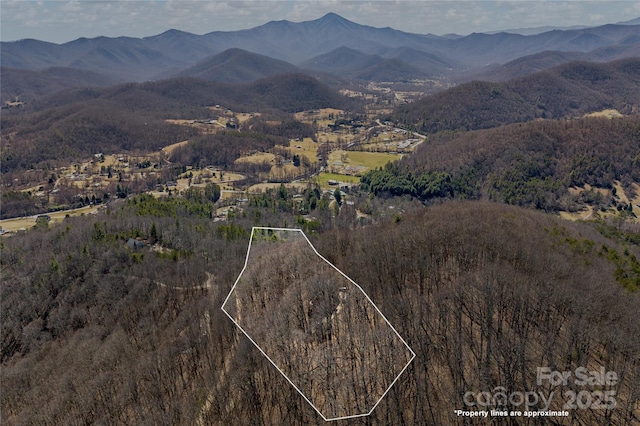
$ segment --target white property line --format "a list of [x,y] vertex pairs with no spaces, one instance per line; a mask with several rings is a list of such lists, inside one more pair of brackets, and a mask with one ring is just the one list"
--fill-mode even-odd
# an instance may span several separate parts
[[[297,391],[325,421],[332,421],[356,418],[370,415],[411,363],[416,356],[415,352],[411,348],[361,287],[354,281],[319,253],[301,229],[293,228],[259,227],[253,227],[243,268],[222,305],[221,309],[253,344]],[[380,315],[391,329],[411,353],[411,357],[404,367],[373,406],[369,412],[361,414],[332,418],[326,418],[323,414],[306,396],[262,349],[230,314],[224,308],[240,280],[248,264],[249,257],[254,234],[255,230],[266,230],[279,231],[300,232],[312,249],[314,253],[338,272],[345,278],[357,287]]]

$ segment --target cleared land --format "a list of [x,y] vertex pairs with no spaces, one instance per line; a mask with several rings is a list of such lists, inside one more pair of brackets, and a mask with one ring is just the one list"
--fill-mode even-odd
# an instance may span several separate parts
[[256,153],[251,155],[241,157],[235,160],[235,163],[245,163],[260,164],[265,162],[270,163],[275,162],[275,155],[271,153],[265,152]]
[[[636,219],[630,218],[626,219],[640,222],[640,185],[636,183],[631,184],[634,194],[633,196],[625,191],[619,181],[614,181],[614,187],[616,191],[615,197],[610,189],[598,188],[593,188],[589,185],[576,188],[569,188],[569,192],[576,195],[582,192],[592,190],[601,194],[606,198],[614,197],[619,204],[627,205],[632,204],[632,212],[636,215]],[[597,210],[592,206],[588,206],[584,209],[577,212],[571,212],[563,211],[559,212],[560,217],[570,220],[588,220],[597,217],[614,217],[621,214],[616,208],[609,207],[606,211]]]
[[300,154],[304,156],[312,163],[317,162],[318,143],[314,142],[311,138],[305,138],[301,141],[291,141],[289,147],[292,154]]
[[[253,185],[247,189],[247,193],[259,193],[264,192],[269,189],[278,189],[282,183],[261,183]],[[307,188],[308,183],[300,182],[294,182],[290,183],[284,183],[285,187],[289,189],[294,188],[299,190],[303,190]]]
[[616,118],[622,117],[625,116],[615,109],[605,109],[605,110],[588,114],[584,115],[587,117],[597,117]]
[[357,184],[360,182],[360,178],[356,176],[352,176],[344,175],[333,173],[321,173],[314,177],[314,178],[319,185],[323,188],[329,188],[333,186],[329,185],[329,180],[345,183]]
[[[32,215],[34,216],[6,219],[0,221],[0,225],[4,231],[15,232],[24,229],[29,229],[36,224],[36,219],[38,215]],[[95,206],[86,206],[81,208],[66,210],[56,212],[44,213],[51,218],[50,224],[58,223],[64,220],[67,215],[72,216],[79,216],[93,213],[98,211],[99,207]]]
[[296,167],[291,164],[281,165],[276,165],[272,167],[269,173],[269,179],[278,179],[287,180],[294,179],[304,173],[305,169],[304,167]]
[[[235,162],[237,164],[244,163],[259,164],[266,163],[273,164],[268,174],[264,175],[261,174],[261,178],[275,180],[294,179],[298,176],[305,174],[306,170],[304,166],[296,167],[291,164],[279,164],[282,158],[270,152],[260,152],[238,158]],[[310,163],[317,163],[317,156],[318,144],[314,142],[311,138],[304,138],[304,140],[298,141],[294,140],[290,141],[288,146],[277,146],[278,148],[285,149],[291,153],[291,156],[298,155],[302,157],[306,157]]]
[[[343,110],[332,108],[324,108],[316,110],[305,111],[294,114],[295,119],[301,121],[311,123],[315,120],[319,126],[323,125],[325,126],[330,123],[332,124],[339,115],[343,114]],[[331,116],[334,119],[330,119]]]
[[386,164],[400,159],[401,155],[395,154],[370,152],[335,150],[329,155],[328,168],[331,172],[342,174],[358,175],[372,169],[384,166]]
[[341,139],[345,143],[349,143],[353,141],[357,138],[360,138],[359,134],[357,137],[351,134],[345,132],[339,133],[334,132],[328,133],[324,133],[320,132],[318,138],[319,143],[328,142],[337,144]]
[[185,145],[189,143],[189,140],[185,140],[180,142],[163,147],[162,151],[166,152],[170,157],[172,155],[174,150]]

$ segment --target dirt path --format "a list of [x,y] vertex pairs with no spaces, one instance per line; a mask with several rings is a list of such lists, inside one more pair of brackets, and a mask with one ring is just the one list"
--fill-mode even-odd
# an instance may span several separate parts
[[155,284],[159,285],[160,287],[169,288],[176,290],[183,291],[207,289],[212,289],[216,288],[213,274],[209,273],[210,272],[205,272],[207,276],[206,280],[202,285],[184,287],[180,286],[172,286],[155,280]]

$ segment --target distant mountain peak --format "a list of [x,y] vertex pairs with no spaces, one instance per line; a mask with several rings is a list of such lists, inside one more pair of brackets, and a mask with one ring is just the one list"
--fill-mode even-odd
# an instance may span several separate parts
[[333,12],[330,12],[325,15],[311,22],[318,23],[328,24],[332,25],[353,26],[363,26],[347,19]]
[[360,26],[360,24],[355,23],[333,12],[329,12],[323,16],[314,20],[299,22],[294,22],[287,20],[276,20],[270,21],[256,28],[280,27],[285,26],[293,26],[295,27],[308,24],[318,24],[341,25],[355,25]]
[[337,14],[333,12],[330,12],[326,14],[322,17],[318,19],[320,20],[333,20],[348,21],[348,20]]
[[176,29],[170,29],[158,35],[161,36],[166,36],[185,35],[194,35],[191,33]]
[[170,29],[160,34],[143,38],[143,40],[182,40],[180,39],[196,36],[195,34],[175,29]]

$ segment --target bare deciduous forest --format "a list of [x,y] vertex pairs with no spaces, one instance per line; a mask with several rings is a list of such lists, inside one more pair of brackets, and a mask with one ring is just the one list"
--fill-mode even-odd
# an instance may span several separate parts
[[[164,119],[208,119],[214,117],[207,106],[221,104],[238,112],[269,111],[280,114],[331,106],[356,111],[364,108],[360,102],[342,96],[335,90],[306,75],[296,74],[276,76],[245,84],[228,84],[185,78],[143,83],[130,83],[104,88],[69,89],[42,97],[18,110],[4,110],[1,123],[2,134],[2,172],[32,168],[36,165],[51,164],[63,160],[73,160],[100,152],[152,150],[184,140],[197,134],[193,129],[168,123]],[[274,129],[284,136],[291,132],[291,128]],[[308,129],[299,129],[297,133],[308,133]]]
[[[254,229],[247,264],[224,305],[224,309],[291,382],[309,399],[325,419],[336,419],[367,414],[377,403],[415,355],[357,285],[316,254],[300,232],[288,230],[262,230]],[[280,419],[272,418],[270,423],[278,423]]]
[[[363,186],[374,194],[389,193],[395,195],[408,194],[426,201],[437,198],[489,199],[509,204],[531,207],[549,212],[582,210],[586,205],[593,205],[597,209],[610,207],[631,210],[629,204],[619,205],[614,193],[608,196],[596,189],[612,190],[618,181],[625,191],[634,196],[637,192],[632,183],[640,181],[640,168],[638,164],[640,118],[635,115],[612,120],[592,117],[573,120],[546,120],[514,124],[493,129],[437,135],[421,146],[414,155],[406,156],[400,163],[367,172],[362,179]],[[579,193],[570,190],[588,186],[589,190]]]
[[[136,213],[136,204],[128,203],[95,220],[69,219],[62,225],[2,241],[2,422],[12,424],[247,424],[325,424],[321,418],[234,326],[219,308],[243,266],[252,218],[251,212],[229,224],[213,224],[208,218],[184,211],[175,218]],[[508,391],[551,391],[536,383],[536,367],[546,366],[562,371],[583,367],[617,372],[620,379],[615,387],[617,406],[614,410],[570,410],[570,418],[547,418],[544,424],[633,424],[638,421],[640,331],[637,319],[638,293],[625,290],[616,280],[616,274],[633,272],[619,260],[640,256],[633,229],[562,221],[538,212],[503,205],[472,202],[451,202],[362,228],[349,216],[335,222],[333,228],[311,237],[316,250],[361,285],[418,356],[369,417],[353,420],[348,424],[482,424],[482,420],[457,418],[452,409],[465,409],[464,394],[503,387]],[[158,241],[165,250],[131,249],[125,244],[129,237]],[[550,409],[563,409],[565,388],[558,388]],[[287,218],[281,214],[263,218],[274,225],[286,226]],[[509,424],[528,424],[526,419],[508,418]],[[283,264],[282,274],[293,273]]]
[[581,116],[585,113],[610,108],[618,109],[626,114],[637,112],[639,98],[640,60],[636,57],[603,64],[584,62],[573,62],[502,83],[473,81],[407,105],[397,108],[391,118],[426,133],[494,128],[506,124],[529,121],[540,118],[553,119]]

